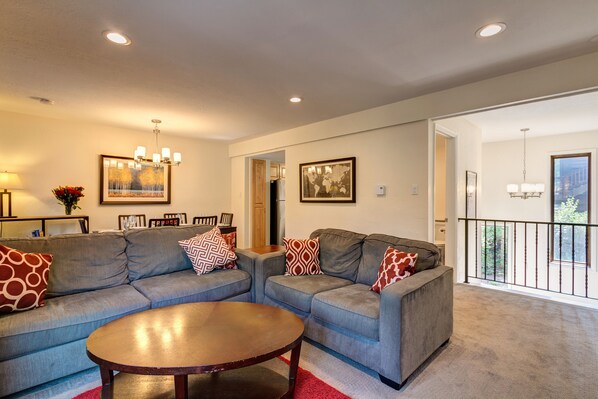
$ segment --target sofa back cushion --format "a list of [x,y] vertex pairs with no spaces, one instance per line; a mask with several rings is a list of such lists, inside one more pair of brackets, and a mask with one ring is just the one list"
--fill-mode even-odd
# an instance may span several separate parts
[[143,278],[170,273],[192,268],[192,264],[185,252],[181,247],[178,242],[209,231],[212,227],[207,225],[187,225],[185,226],[174,226],[127,230],[125,234],[127,245],[126,253],[128,258],[129,280],[134,281]]
[[318,229],[311,234],[309,238],[319,238],[320,242],[320,265],[323,273],[328,275],[348,279],[354,282],[357,276],[357,272],[362,254],[362,244],[367,235],[344,230],[329,228],[327,229]]
[[47,253],[53,255],[53,261],[49,271],[48,286],[46,294],[47,298],[112,287],[128,283],[127,258],[125,252],[126,242],[122,233],[118,232],[97,234],[76,234],[60,235],[43,238],[6,238],[0,239],[1,244],[26,252]]
[[436,267],[439,263],[440,255],[439,249],[435,245],[428,242],[403,238],[382,234],[372,234],[366,237],[363,244],[363,255],[359,266],[359,270],[356,282],[368,285],[372,285],[376,281],[379,268],[387,248],[390,246],[401,251],[409,253],[417,253],[418,257],[415,268],[416,273],[427,269]]

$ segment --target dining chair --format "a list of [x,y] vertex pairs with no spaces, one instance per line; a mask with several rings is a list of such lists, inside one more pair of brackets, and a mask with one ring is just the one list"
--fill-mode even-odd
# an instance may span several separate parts
[[214,216],[197,216],[193,218],[193,224],[202,224],[215,226],[217,223],[218,218],[215,214]]
[[233,214],[234,213],[221,213],[220,219],[220,223],[219,224],[223,226],[232,226]]
[[149,222],[149,228],[153,227],[172,226],[179,226],[180,224],[180,219],[177,217],[173,218],[160,218],[150,219]]
[[[118,229],[122,231],[124,227],[146,227],[146,214],[135,214],[133,215],[118,215]],[[131,220],[134,220],[133,224],[131,224]],[[128,226],[127,223],[130,223]]]
[[185,213],[164,213],[164,218],[178,218],[180,219],[180,223],[185,224],[187,224],[187,214]]

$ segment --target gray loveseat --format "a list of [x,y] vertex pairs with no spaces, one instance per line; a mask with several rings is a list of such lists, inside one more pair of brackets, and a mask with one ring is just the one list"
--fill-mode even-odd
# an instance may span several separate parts
[[152,308],[188,302],[228,300],[254,302],[253,283],[255,254],[237,250],[239,270],[217,270],[198,277],[177,241],[208,231],[211,227],[203,225],[152,228],[109,233],[53,236],[48,238],[1,238],[1,244],[27,252],[51,253],[54,257],[51,267],[45,306],[27,311],[0,315],[0,397],[96,366],[86,356],[85,341],[89,334],[101,325],[125,315]]
[[[449,340],[453,329],[453,269],[439,264],[439,249],[431,243],[379,234],[366,235],[338,229],[321,229],[312,233],[311,238],[320,237],[320,263],[324,275],[285,276],[285,255],[283,251],[262,255],[256,259],[256,298],[257,302],[289,309],[304,319],[306,327],[305,336],[377,372],[383,382],[397,389],[432,353]],[[369,289],[376,279],[379,267],[388,246],[407,252],[417,252],[416,274],[383,289],[380,295]]]

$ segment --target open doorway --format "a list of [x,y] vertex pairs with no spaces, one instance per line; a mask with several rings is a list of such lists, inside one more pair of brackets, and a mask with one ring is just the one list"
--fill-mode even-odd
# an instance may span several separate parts
[[278,151],[270,153],[262,154],[251,158],[251,202],[250,206],[251,212],[251,247],[261,247],[267,245],[281,245],[285,230],[285,180],[286,174],[285,151]]
[[456,220],[455,207],[456,186],[455,165],[455,139],[452,132],[447,131],[437,124],[435,127],[434,154],[434,243],[441,249],[441,262],[444,264],[452,264],[454,253],[452,246],[455,232],[453,226]]

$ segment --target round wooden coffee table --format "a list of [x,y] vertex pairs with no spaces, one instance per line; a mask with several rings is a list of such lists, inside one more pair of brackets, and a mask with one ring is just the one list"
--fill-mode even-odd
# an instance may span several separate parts
[[[248,392],[257,397],[293,397],[304,327],[302,321],[291,312],[265,305],[239,302],[204,302],[175,305],[136,313],[111,322],[95,330],[87,340],[87,353],[90,359],[99,365],[102,382],[102,398],[117,397],[168,397],[173,385],[172,377],[146,377],[151,376],[174,376],[175,398],[188,398],[190,390],[193,396],[222,398],[227,397],[251,397]],[[291,355],[288,380],[264,367],[253,366],[290,351]],[[122,372],[115,377],[113,371]]]

